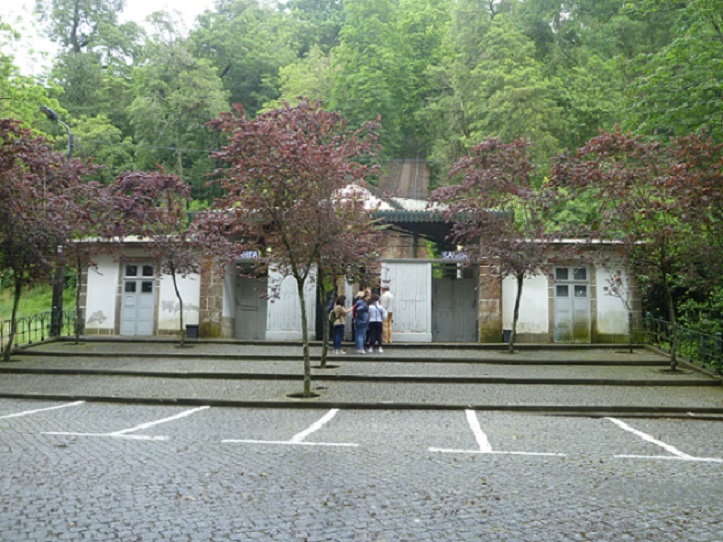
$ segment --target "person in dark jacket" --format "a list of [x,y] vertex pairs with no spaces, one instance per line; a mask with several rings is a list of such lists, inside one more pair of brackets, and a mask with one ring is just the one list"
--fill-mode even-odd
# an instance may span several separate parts
[[365,349],[364,349],[369,321],[369,308],[365,297],[357,297],[354,306],[354,320],[355,338],[356,354],[366,354]]

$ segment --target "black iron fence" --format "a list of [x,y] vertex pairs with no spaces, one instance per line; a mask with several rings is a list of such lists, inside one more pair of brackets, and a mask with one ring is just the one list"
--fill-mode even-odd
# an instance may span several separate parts
[[[676,346],[676,353],[687,358],[692,363],[703,368],[711,369],[717,374],[723,374],[723,335],[719,333],[704,333],[677,325],[673,325],[669,322],[647,317],[642,320],[645,336],[645,342],[652,344],[667,352],[671,352],[674,342]],[[677,342],[673,340],[677,333]]]
[[[16,332],[13,341],[13,346],[19,346],[41,342],[53,336],[74,336],[76,332],[76,313],[75,309],[54,313],[50,311],[27,317],[16,318]],[[11,331],[11,320],[0,320],[0,346],[4,347],[9,340]],[[82,325],[84,320],[82,310],[78,323],[79,327],[78,334],[83,332]]]

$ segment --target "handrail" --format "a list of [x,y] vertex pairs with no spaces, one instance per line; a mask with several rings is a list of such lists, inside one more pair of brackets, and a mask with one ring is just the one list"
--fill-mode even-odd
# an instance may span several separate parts
[[723,337],[720,332],[712,334],[704,333],[678,325],[674,325],[666,321],[646,316],[643,320],[645,340],[648,344],[652,344],[669,353],[673,342],[673,337],[677,334],[677,344],[676,353],[685,357],[692,363],[703,368],[711,369],[718,375],[723,374]]
[[[16,319],[16,331],[12,346],[16,347],[28,345],[44,341],[51,337],[52,311],[48,311],[26,317],[21,317]],[[75,309],[61,310],[59,326],[59,336],[75,336],[76,332],[76,313]],[[10,338],[11,326],[11,320],[0,320],[0,347],[4,348]],[[82,333],[84,320],[83,315],[83,311],[80,311],[80,330]]]

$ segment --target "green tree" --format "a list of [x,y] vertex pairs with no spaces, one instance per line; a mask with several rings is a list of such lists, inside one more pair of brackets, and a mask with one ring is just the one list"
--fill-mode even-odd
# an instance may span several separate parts
[[127,83],[132,65],[139,59],[144,31],[138,24],[133,22],[119,23],[118,18],[124,7],[124,0],[52,0],[48,2],[36,0],[36,9],[40,21],[45,24],[46,33],[60,48],[60,53],[52,69],[51,80],[63,90],[58,95],[58,99],[71,117],[106,115],[121,129],[127,129],[123,112],[127,104],[128,88]]
[[533,44],[522,33],[515,29],[506,15],[499,15],[493,19],[489,32],[481,40],[485,49],[485,54],[476,65],[471,74],[475,90],[470,108],[470,134],[473,142],[489,136],[499,137],[504,141],[511,141],[522,136],[533,144],[533,155],[541,162],[558,150],[558,134],[562,133],[561,112],[555,101],[551,82],[544,76],[540,64],[535,60]]
[[217,139],[205,125],[228,107],[228,94],[214,68],[208,60],[195,58],[189,50],[187,42],[177,39],[171,42],[149,41],[147,45],[147,61],[142,65],[136,66],[133,72],[134,98],[128,109],[134,140],[138,146],[135,155],[136,164],[140,169],[150,170],[159,164],[193,185],[195,190],[194,197],[204,197],[205,176],[213,167],[208,154],[217,147]]
[[230,0],[217,3],[217,11],[207,11],[199,17],[198,26],[191,34],[191,50],[196,57],[208,60],[215,70],[216,77],[221,77],[225,89],[229,91],[231,103],[242,103],[249,114],[254,116],[265,104],[279,97],[279,69],[293,62],[297,57],[297,47],[293,39],[293,29],[289,22],[288,16],[271,5],[254,0]]
[[295,103],[299,97],[303,96],[329,105],[333,93],[334,75],[331,66],[332,61],[330,55],[326,54],[317,46],[312,46],[309,52],[301,59],[279,69],[280,91],[280,98],[265,105],[266,109],[276,108],[281,106],[284,102]]
[[345,23],[341,31],[341,42],[333,54],[336,79],[334,83],[332,108],[339,111],[354,124],[380,119],[380,142],[386,156],[398,156],[402,147],[402,113],[400,109],[402,89],[407,78],[407,69],[395,45],[398,4],[396,0],[373,0],[365,2],[345,2]]
[[134,155],[135,146],[129,136],[124,137],[120,129],[111,123],[105,115],[100,115],[90,118],[83,116],[78,119],[72,119],[69,124],[73,135],[74,156],[93,160],[94,163],[103,165],[94,173],[93,178],[105,185],[110,184],[115,176],[122,172],[130,170],[135,168]]
[[295,21],[295,40],[299,45],[299,53],[303,55],[311,51],[312,47],[317,47],[327,55],[339,42],[339,35],[344,16],[343,0],[289,0],[284,6],[291,11],[291,20]]
[[15,40],[21,38],[19,34],[13,30],[11,26],[4,23],[0,17],[0,118],[11,118],[20,120],[28,126],[33,125],[45,118],[44,114],[39,110],[42,105],[48,106],[54,109],[60,109],[58,102],[49,96],[48,89],[35,81],[32,77],[22,75],[12,55],[2,53],[1,51],[7,49],[13,50]]
[[440,64],[444,53],[443,44],[450,15],[450,2],[446,0],[400,0],[396,46],[406,67],[406,80],[402,82],[403,91],[399,93],[400,101],[398,105],[401,113],[401,127],[406,155],[427,154],[431,142],[428,136],[430,131],[425,120],[417,114],[434,94],[433,82],[428,75],[429,68]]
[[447,167],[479,141],[489,137],[498,137],[507,142],[523,135],[533,146],[532,151],[537,163],[542,163],[557,151],[564,128],[553,82],[545,76],[543,68],[536,59],[533,42],[514,26],[510,11],[512,4],[507,5],[508,10],[502,10],[503,6],[493,3],[485,7],[474,2],[464,0],[454,5],[446,46],[449,51],[440,65],[429,69],[437,90],[435,98],[429,100],[421,115],[435,132],[431,157],[438,176],[443,176]]
[[632,17],[643,18],[666,12],[673,18],[672,30],[674,34],[672,41],[654,52],[638,55],[633,64],[636,77],[630,86],[626,101],[626,118],[623,126],[642,134],[668,136],[685,134],[703,129],[717,141],[723,141],[723,109],[721,105],[723,98],[723,0],[695,0],[673,3],[660,0],[644,0],[637,2],[627,2],[626,7]]

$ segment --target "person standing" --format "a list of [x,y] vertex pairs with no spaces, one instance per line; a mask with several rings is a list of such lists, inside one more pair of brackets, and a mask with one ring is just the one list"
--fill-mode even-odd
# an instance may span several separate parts
[[342,295],[336,298],[333,310],[332,333],[334,349],[334,354],[345,354],[341,347],[344,334],[347,314],[352,311],[352,307],[345,308],[346,296]]
[[369,320],[369,307],[364,297],[357,297],[354,306],[354,322],[355,338],[356,354],[364,354],[366,353],[364,348],[365,344]]
[[371,296],[369,304],[369,347],[368,352],[371,353],[373,351],[375,344],[378,345],[378,353],[383,353],[382,342],[382,326],[387,317],[387,313],[383,306],[379,302],[379,296],[375,294]]
[[394,307],[394,297],[389,288],[389,286],[382,286],[382,294],[380,298],[381,305],[386,310],[387,316],[383,323],[382,330],[382,342],[389,345],[392,341],[392,327]]

